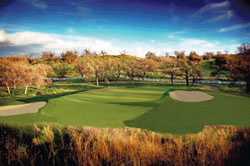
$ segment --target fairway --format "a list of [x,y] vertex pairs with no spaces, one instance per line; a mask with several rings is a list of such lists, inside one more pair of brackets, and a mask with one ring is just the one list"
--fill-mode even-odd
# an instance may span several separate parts
[[124,88],[83,93],[78,93],[49,99],[47,105],[40,110],[39,112],[30,114],[19,115],[4,117],[0,117],[0,122],[5,123],[14,124],[49,123],[66,125],[85,126],[90,126],[106,128],[111,127],[131,127],[142,128],[158,132],[164,133],[183,134],[200,132],[204,127],[206,125],[225,125],[250,126],[250,100],[249,98],[230,95],[217,92],[205,92],[215,97],[212,100],[193,103],[177,101],[169,97],[169,92],[182,89],[181,87],[173,89],[172,87],[136,87],[134,88]]

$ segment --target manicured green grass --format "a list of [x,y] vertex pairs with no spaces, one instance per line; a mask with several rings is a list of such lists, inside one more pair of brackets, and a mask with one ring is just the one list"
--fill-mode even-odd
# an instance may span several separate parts
[[27,96],[23,94],[24,88],[20,87],[12,93],[9,95],[6,88],[2,88],[4,89],[0,91],[0,106],[13,105],[17,104],[21,104],[38,101],[47,101],[52,98],[56,98],[58,97],[76,93],[84,91],[93,89],[102,88],[102,86],[98,87],[94,85],[88,84],[77,84],[75,85],[49,85],[44,88],[38,89],[34,87],[30,87],[28,90]]
[[138,86],[136,87],[131,87],[94,92],[82,93],[78,93],[67,95],[63,95],[48,99],[48,104],[37,113],[23,115],[4,117],[0,117],[0,122],[7,123],[21,124],[40,123],[55,123],[65,125],[87,126],[102,127],[130,127],[143,128],[158,132],[164,133],[183,134],[200,132],[205,125],[234,125],[242,127],[245,126],[250,126],[250,98],[237,96],[215,92],[206,92],[214,96],[214,100],[195,103],[182,102],[174,100],[169,97],[169,91],[177,89],[195,90],[202,87],[190,87],[188,88],[180,85],[178,86],[168,86],[161,84],[154,84],[157,86]]

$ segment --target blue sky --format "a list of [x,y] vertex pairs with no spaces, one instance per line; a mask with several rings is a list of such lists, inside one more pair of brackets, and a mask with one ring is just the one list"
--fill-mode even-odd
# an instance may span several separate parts
[[181,51],[186,51],[187,55],[190,51],[195,51],[201,54],[207,51],[228,51],[233,53],[238,45],[244,42],[250,42],[250,3],[246,0],[138,0],[43,0],[3,0],[0,4],[0,56],[15,54],[30,53],[40,53],[44,51],[51,51],[59,55],[62,52],[66,50],[75,50],[80,53],[86,48],[98,52],[105,50],[111,54],[118,54],[124,50],[130,54],[143,57],[147,51],[152,51],[159,55],[164,55],[165,51],[171,54],[176,50]]

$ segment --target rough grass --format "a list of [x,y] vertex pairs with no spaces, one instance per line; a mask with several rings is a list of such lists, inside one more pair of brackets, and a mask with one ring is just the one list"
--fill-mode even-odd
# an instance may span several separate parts
[[236,95],[245,96],[250,97],[250,93],[248,92],[246,92],[246,87],[242,85],[216,85],[216,87],[217,87],[223,92]]
[[118,166],[122,165],[133,166],[138,165],[142,166],[155,165],[171,165],[176,166],[197,165],[201,166],[214,165],[222,166],[223,165],[250,165],[249,155],[250,151],[250,128],[240,129],[233,127],[206,127],[200,134],[186,135],[177,137],[172,135],[164,135],[140,129],[133,129],[129,128],[121,129],[98,129],[94,128],[64,127],[43,125],[27,126],[24,128],[19,128],[0,125],[0,133],[3,133],[0,139],[0,165],[80,165],[84,166],[97,165],[109,165]]
[[[133,87],[88,93],[78,93],[67,95],[63,95],[47,99],[48,103],[39,113],[5,117],[0,117],[0,122],[4,123],[23,124],[41,123],[42,122],[56,123],[64,125],[84,126],[105,127],[131,127],[142,128],[158,132],[165,133],[183,134],[200,132],[204,127],[206,125],[235,125],[241,127],[250,126],[250,122],[249,118],[250,114],[250,98],[236,96],[215,92],[207,92],[215,97],[213,100],[196,103],[187,103],[174,100],[169,97],[169,91],[179,89],[194,90],[202,88],[204,89],[207,87],[201,87],[197,86],[193,87],[186,87],[181,85],[173,86],[167,86],[163,84],[150,84],[151,87],[141,83],[128,84]],[[21,101],[26,102],[41,100],[41,98],[33,98]],[[125,82],[123,86],[128,85]]]

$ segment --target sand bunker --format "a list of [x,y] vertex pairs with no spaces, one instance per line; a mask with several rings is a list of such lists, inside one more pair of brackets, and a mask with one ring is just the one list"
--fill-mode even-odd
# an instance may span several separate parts
[[43,107],[46,103],[47,102],[35,102],[37,103],[33,103],[18,105],[2,106],[0,108],[0,116],[6,116],[17,115],[29,113],[33,113],[38,112],[39,109]]
[[179,101],[190,102],[199,102],[203,101],[212,100],[214,97],[203,92],[199,91],[191,91],[175,90],[177,91],[170,92],[170,97],[174,99]]

